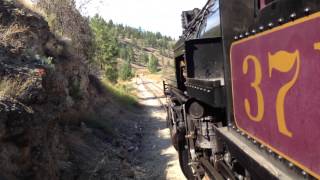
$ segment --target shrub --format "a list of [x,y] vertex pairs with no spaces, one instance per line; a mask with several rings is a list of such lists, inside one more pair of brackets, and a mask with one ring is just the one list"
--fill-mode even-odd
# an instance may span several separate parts
[[106,67],[105,70],[105,75],[108,80],[113,83],[116,83],[118,78],[118,73],[116,69],[117,69],[116,64],[113,64],[109,65],[104,66]]
[[158,70],[158,60],[154,55],[150,55],[152,56],[149,58],[148,66],[148,70],[152,73],[156,73]]
[[115,85],[110,83],[109,80],[104,79],[102,82],[104,87],[105,87],[106,91],[111,93],[124,107],[125,108],[131,108],[135,107],[138,103],[136,96],[130,95],[129,90],[130,89],[126,86],[123,86],[123,85],[119,87],[120,86],[115,86]]
[[143,63],[144,64],[148,64],[149,61],[149,57],[147,53],[143,53],[141,56],[141,60]]
[[123,80],[128,80],[132,78],[133,76],[133,74],[131,66],[129,62],[125,62],[125,63],[121,65],[119,73],[119,77]]

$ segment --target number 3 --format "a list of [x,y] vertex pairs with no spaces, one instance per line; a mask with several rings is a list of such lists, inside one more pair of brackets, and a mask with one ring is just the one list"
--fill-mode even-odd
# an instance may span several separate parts
[[244,102],[245,104],[245,110],[250,119],[256,122],[260,122],[262,119],[264,115],[264,99],[262,91],[260,87],[260,85],[262,78],[262,74],[261,65],[259,61],[255,56],[250,55],[246,57],[243,64],[243,73],[246,75],[248,72],[249,60],[253,61],[255,69],[255,81],[251,83],[251,87],[256,91],[257,100],[258,108],[257,115],[255,116],[251,114],[251,108],[249,100],[246,98]]

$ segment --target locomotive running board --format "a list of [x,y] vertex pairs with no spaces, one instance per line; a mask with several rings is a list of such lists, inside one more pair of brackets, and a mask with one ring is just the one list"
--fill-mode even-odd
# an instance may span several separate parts
[[217,134],[223,141],[227,145],[230,152],[238,161],[241,164],[249,171],[252,179],[267,179],[269,180],[274,179],[289,180],[296,179],[294,180],[301,179],[305,179],[294,171],[285,166],[285,164],[264,150],[260,148],[255,144],[231,128],[224,127],[222,128],[217,128]]

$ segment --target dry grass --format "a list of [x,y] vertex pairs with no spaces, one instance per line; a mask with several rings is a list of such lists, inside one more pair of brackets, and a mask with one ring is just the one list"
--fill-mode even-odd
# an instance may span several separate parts
[[105,79],[103,80],[102,81],[103,85],[107,90],[109,92],[116,98],[119,102],[128,107],[133,107],[137,105],[138,103],[137,97],[131,94],[132,88],[132,87],[122,84],[115,85],[109,82],[109,81]]
[[29,0],[16,0],[18,3],[22,5],[26,8],[42,16],[42,17],[46,17],[46,15],[42,10],[37,7],[36,6],[34,3]]
[[23,26],[16,24],[12,23],[9,27],[4,27],[0,26],[0,43],[4,45],[4,46],[13,45],[14,45],[15,48],[13,49],[18,49],[23,48],[24,44],[25,43],[20,40],[19,39],[19,34],[21,34],[25,33],[29,31],[29,28],[25,26]]
[[29,0],[17,0],[17,2],[18,2],[26,7],[26,8],[30,9],[34,8],[34,4]]
[[15,79],[9,79],[3,78],[5,79],[0,80],[0,96],[11,97],[20,97],[24,96],[25,92],[27,92],[29,87],[35,87],[35,84],[37,80],[32,78],[28,78],[27,80],[23,81],[22,81]]
[[10,95],[16,96],[16,84],[13,82],[9,80],[3,79],[5,80],[0,81],[0,95],[1,97],[6,96],[12,96]]
[[29,28],[25,26],[21,26],[17,24],[11,24],[8,28],[6,27],[0,27],[1,34],[0,36],[2,40],[7,41],[10,39],[11,39],[15,36],[14,35],[21,33],[27,32],[29,29]]

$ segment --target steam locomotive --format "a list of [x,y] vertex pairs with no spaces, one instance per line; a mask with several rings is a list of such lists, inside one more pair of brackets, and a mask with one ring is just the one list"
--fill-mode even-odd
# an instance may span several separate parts
[[225,179],[235,180],[286,179],[320,179],[320,83],[316,81],[320,76],[320,0],[209,0],[201,10],[196,9],[182,13],[183,34],[174,49],[174,58],[171,73],[167,73],[164,83],[164,92],[167,98],[167,122],[170,129],[172,142],[179,154],[179,159],[182,171],[188,179],[197,179],[208,178],[220,180]]

